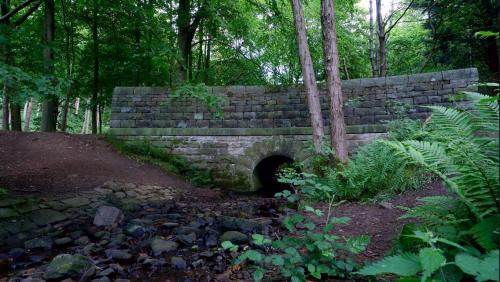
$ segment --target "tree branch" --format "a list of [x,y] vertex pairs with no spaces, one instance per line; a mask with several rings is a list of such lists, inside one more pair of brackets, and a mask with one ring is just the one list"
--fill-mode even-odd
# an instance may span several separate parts
[[27,0],[21,4],[0,18],[0,23],[4,23],[5,21],[9,19],[23,9],[35,1],[37,0]]
[[37,1],[39,2],[34,3],[34,5],[22,16],[17,20],[14,22],[14,26],[16,27],[19,26],[27,20],[31,14],[35,12],[39,7],[41,3],[41,1]]
[[398,23],[404,16],[415,1],[416,0],[412,0],[407,6],[403,12],[397,20],[384,32],[384,35],[387,35]]

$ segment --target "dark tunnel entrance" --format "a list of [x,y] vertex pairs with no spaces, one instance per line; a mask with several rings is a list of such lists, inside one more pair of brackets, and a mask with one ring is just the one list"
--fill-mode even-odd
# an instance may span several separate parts
[[260,193],[265,197],[273,197],[275,193],[290,189],[289,185],[278,182],[277,174],[284,165],[293,163],[293,159],[285,156],[279,155],[274,155],[264,159],[258,163],[254,170],[253,175],[254,180],[257,188]]

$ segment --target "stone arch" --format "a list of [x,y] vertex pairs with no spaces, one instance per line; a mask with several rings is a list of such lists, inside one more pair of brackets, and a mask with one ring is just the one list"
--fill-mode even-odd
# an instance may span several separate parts
[[306,157],[304,147],[304,142],[299,140],[293,140],[292,136],[273,136],[268,139],[256,142],[246,149],[243,155],[239,157],[237,162],[240,171],[247,175],[250,191],[256,192],[260,188],[260,184],[255,178],[254,172],[258,165],[264,160],[273,157],[279,157],[284,159],[288,159],[292,161],[303,161]]

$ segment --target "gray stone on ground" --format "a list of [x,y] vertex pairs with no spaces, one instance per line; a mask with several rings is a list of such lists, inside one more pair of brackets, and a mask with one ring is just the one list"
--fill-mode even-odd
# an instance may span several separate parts
[[128,260],[132,258],[132,256],[129,252],[125,250],[110,249],[105,251],[108,258],[111,258],[117,260]]
[[73,255],[67,254],[59,254],[51,261],[46,270],[44,274],[44,278],[48,280],[54,279],[72,278],[76,278],[81,277],[84,273],[88,272],[93,271],[94,266],[91,260],[84,256],[77,254]]
[[64,238],[59,238],[54,241],[55,244],[58,245],[64,245],[68,244],[73,241],[70,237],[62,237]]
[[71,207],[75,207],[74,208],[85,206],[90,204],[90,200],[88,198],[84,197],[73,197],[75,198],[70,198],[62,200],[63,203]]
[[220,219],[221,223],[221,227],[225,230],[238,230],[244,232],[248,232],[267,233],[273,221],[267,218],[249,219],[240,218],[227,216],[222,216]]
[[20,214],[13,209],[11,208],[0,208],[0,219],[4,218],[8,218],[15,217],[19,215]]
[[121,210],[115,207],[109,206],[100,206],[97,210],[93,223],[98,226],[108,226],[116,224],[119,224],[123,219],[123,214]]
[[179,245],[176,242],[168,240],[164,240],[159,238],[153,238],[150,244],[154,256],[159,256],[165,253],[173,251],[177,249]]
[[53,242],[52,238],[47,236],[43,236],[43,237],[34,238],[34,239],[24,242],[24,247],[27,249],[32,250],[36,250],[41,249],[48,250],[52,249]]
[[42,209],[36,211],[32,213],[30,217],[32,221],[34,221],[37,225],[42,226],[62,221],[68,218],[68,215],[65,214],[54,210],[48,209]]
[[248,236],[240,232],[236,231],[228,231],[224,233],[223,233],[220,238],[222,242],[227,241],[229,241],[235,244],[243,244],[248,242]]
[[175,256],[171,258],[171,265],[173,269],[182,271],[186,269],[186,265],[187,265],[185,260],[184,259],[180,257]]

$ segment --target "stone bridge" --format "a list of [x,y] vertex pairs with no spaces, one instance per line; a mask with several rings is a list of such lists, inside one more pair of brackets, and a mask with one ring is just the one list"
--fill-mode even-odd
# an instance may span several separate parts
[[[230,86],[207,88],[214,95],[224,97],[222,107],[223,119],[214,119],[205,106],[194,99],[187,97],[172,99],[169,88],[153,87],[116,87],[113,94],[110,133],[120,139],[128,141],[148,140],[152,145],[164,148],[170,153],[184,156],[196,167],[211,170],[215,182],[220,186],[239,191],[256,191],[273,181],[273,176],[278,166],[286,162],[307,160],[310,154],[306,148],[310,142],[311,132],[307,103],[304,88],[300,86]],[[385,134],[385,121],[405,116],[416,119],[428,118],[429,110],[418,106],[431,104],[447,106],[451,104],[449,97],[461,90],[474,90],[478,81],[478,71],[472,68],[422,74],[342,81],[348,144],[351,151],[357,146]],[[328,127],[328,105],[324,87],[320,87],[324,122]]]

